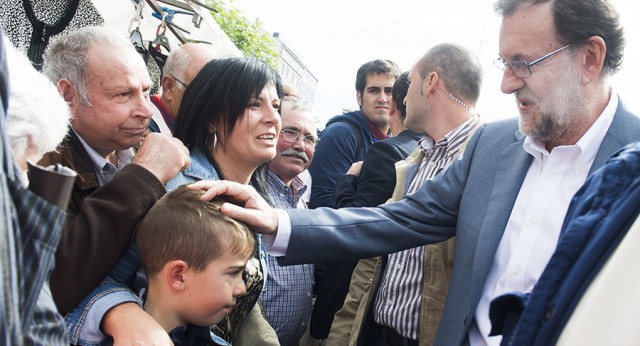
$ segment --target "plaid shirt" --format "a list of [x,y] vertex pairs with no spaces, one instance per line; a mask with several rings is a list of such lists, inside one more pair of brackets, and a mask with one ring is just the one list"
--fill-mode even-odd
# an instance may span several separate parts
[[0,237],[0,322],[0,345],[11,345],[37,344],[46,345],[66,345],[68,341],[63,318],[58,314],[48,286],[48,276],[54,264],[54,256],[61,234],[65,213],[53,206],[23,187],[10,153],[4,126],[7,95],[7,69],[2,38],[0,36],[0,131],[1,135],[0,144]]
[[[261,301],[269,322],[276,332],[282,346],[296,345],[304,332],[310,316],[312,300],[312,291],[314,283],[314,266],[310,264],[285,266],[280,266],[275,257],[268,256],[268,273],[266,285],[261,297]],[[300,198],[307,188],[299,177],[293,178],[290,188],[273,173],[268,171],[269,194],[276,208],[299,208],[306,209],[306,205]]]

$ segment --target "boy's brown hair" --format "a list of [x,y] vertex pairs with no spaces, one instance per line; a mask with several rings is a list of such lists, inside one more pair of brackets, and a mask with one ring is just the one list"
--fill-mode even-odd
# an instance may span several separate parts
[[221,256],[225,251],[229,251],[233,254],[239,254],[249,259],[254,252],[256,243],[253,233],[243,224],[221,213],[219,209],[224,200],[216,198],[212,201],[203,201],[199,199],[203,191],[188,189],[184,184],[161,198],[147,213],[138,228],[136,239],[138,249],[143,267],[148,276],[159,273],[166,263],[173,260],[182,260],[197,271],[203,271],[210,262]]

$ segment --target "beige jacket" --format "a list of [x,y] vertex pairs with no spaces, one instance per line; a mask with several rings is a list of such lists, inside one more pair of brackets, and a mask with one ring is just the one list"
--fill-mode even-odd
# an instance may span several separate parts
[[[361,260],[356,267],[352,275],[349,292],[342,307],[335,315],[326,344],[331,346],[354,345],[364,345],[367,337],[373,330],[374,324],[371,308],[384,271],[387,260],[386,256]],[[432,345],[436,334],[449,286],[454,256],[455,237],[446,241],[425,246],[425,252],[423,270],[422,300],[420,310],[419,345]],[[425,154],[419,147],[406,159],[396,163],[396,185],[392,196],[387,203],[402,199]],[[483,121],[479,121],[468,137],[466,141],[454,155],[459,156],[464,150],[468,141]]]

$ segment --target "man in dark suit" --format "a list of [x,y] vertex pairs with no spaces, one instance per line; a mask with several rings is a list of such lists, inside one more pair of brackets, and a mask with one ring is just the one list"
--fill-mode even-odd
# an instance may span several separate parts
[[[571,199],[590,173],[602,166],[609,156],[624,145],[639,140],[640,119],[627,111],[609,84],[609,77],[616,72],[622,62],[624,41],[618,13],[608,2],[597,0],[574,1],[554,0],[537,3],[527,0],[501,0],[495,6],[503,18],[500,32],[498,65],[504,69],[501,91],[515,95],[520,114],[519,121],[514,119],[490,123],[477,130],[468,144],[463,156],[437,177],[424,183],[421,188],[401,201],[374,208],[319,209],[311,211],[273,210],[251,190],[236,184],[203,182],[192,188],[210,188],[204,199],[222,192],[245,204],[243,208],[226,203],[222,208],[223,212],[251,225],[253,229],[267,234],[265,241],[272,242],[270,254],[284,256],[284,263],[296,263],[363,258],[444,240],[455,235],[457,240],[451,284],[435,341],[439,345],[479,345],[500,343],[500,337],[488,337],[490,326],[488,311],[490,300],[509,291],[529,291],[536,282],[556,247],[563,220]],[[423,79],[411,83],[429,83]]]

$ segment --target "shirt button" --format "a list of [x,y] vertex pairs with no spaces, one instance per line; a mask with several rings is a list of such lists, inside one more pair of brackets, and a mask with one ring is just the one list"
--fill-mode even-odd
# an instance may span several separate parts
[[393,305],[393,301],[389,299],[386,301],[386,305],[389,306]]
[[557,176],[558,175],[554,172],[550,172],[548,176],[550,179],[555,179]]
[[535,218],[531,218],[529,221],[529,225],[531,226],[535,226],[537,223],[536,219]]
[[402,267],[402,265],[400,264],[396,264],[395,267],[396,270],[400,270]]
[[514,267],[512,270],[512,274],[515,278],[516,277],[520,275],[520,271],[518,267]]

